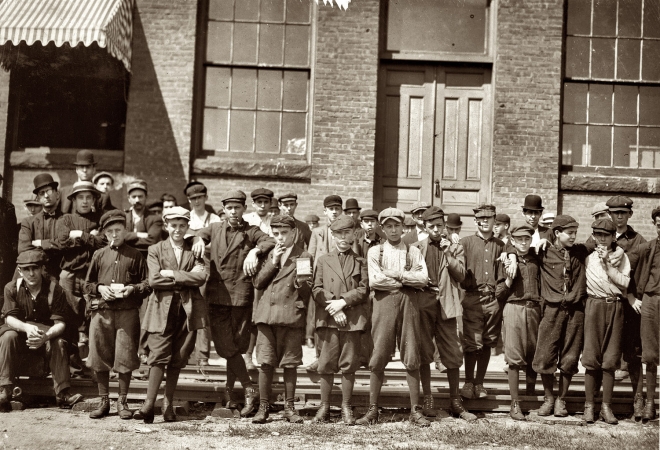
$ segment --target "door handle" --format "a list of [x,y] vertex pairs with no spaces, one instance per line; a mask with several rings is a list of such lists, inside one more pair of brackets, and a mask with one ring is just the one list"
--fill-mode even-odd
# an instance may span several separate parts
[[435,197],[440,198],[440,183],[438,179],[436,178],[434,182],[435,186]]

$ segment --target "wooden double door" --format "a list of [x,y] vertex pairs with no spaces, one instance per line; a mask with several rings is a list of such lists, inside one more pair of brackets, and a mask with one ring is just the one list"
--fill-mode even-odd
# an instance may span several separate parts
[[473,208],[490,199],[491,137],[491,72],[490,67],[435,64],[403,65],[390,63],[381,65],[379,77],[375,167],[374,206],[378,209],[393,206],[408,212],[415,201],[423,201],[442,207],[446,213],[454,212],[463,215],[463,232],[474,230]]

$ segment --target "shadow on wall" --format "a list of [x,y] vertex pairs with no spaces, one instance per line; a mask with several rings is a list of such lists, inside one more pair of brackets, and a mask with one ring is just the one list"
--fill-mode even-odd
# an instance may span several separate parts
[[[168,192],[179,197],[186,182],[186,172],[182,166],[170,118],[165,103],[138,7],[136,4],[133,17],[133,38],[132,75],[130,84],[127,115],[125,145],[124,174],[144,179],[149,185],[149,199],[153,200],[160,197],[161,193]],[[122,199],[124,209],[129,206],[125,194]]]

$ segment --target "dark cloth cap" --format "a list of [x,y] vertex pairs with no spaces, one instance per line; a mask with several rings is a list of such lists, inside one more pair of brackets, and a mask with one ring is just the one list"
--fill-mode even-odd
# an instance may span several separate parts
[[184,189],[184,193],[188,198],[192,198],[208,194],[206,186],[202,183],[198,181],[191,181],[186,185]]
[[323,203],[324,207],[337,206],[341,207],[343,203],[343,201],[341,197],[337,195],[332,195],[325,197],[325,198]]
[[510,231],[510,235],[515,237],[516,236],[533,236],[535,231],[533,227],[526,223],[522,223],[518,224],[515,224]]
[[603,231],[611,234],[616,231],[616,227],[611,219],[607,218],[602,218],[593,222],[591,226],[594,231]]
[[393,219],[399,223],[403,223],[406,217],[402,210],[395,208],[389,207],[380,212],[378,219],[382,225],[386,220]]
[[36,266],[40,266],[44,264],[48,261],[48,257],[42,249],[34,249],[25,251],[19,254],[16,262],[19,267]]
[[285,226],[287,226],[291,228],[295,228],[295,221],[293,217],[286,215],[276,215],[272,217],[270,224],[271,228],[275,228]]
[[297,201],[297,194],[290,192],[289,193],[281,194],[277,196],[277,198],[279,202],[290,201]]
[[76,159],[73,163],[75,165],[96,165],[94,158],[93,151],[83,149],[78,152]]
[[358,200],[354,198],[350,198],[346,200],[346,205],[345,203],[344,211],[352,209],[356,209],[361,210],[361,208],[358,203]]
[[428,208],[422,213],[421,218],[424,221],[429,221],[434,220],[439,218],[443,218],[444,220],[444,212],[440,207],[436,206],[431,206]]
[[462,226],[462,222],[459,214],[455,213],[449,213],[447,217],[446,226],[454,228],[457,228]]
[[221,202],[224,204],[228,202],[237,202],[242,204],[246,204],[245,203],[247,196],[243,191],[239,190],[228,191],[221,199]]
[[420,201],[418,202],[414,202],[411,207],[411,213],[415,213],[417,211],[421,209],[425,209],[429,208],[430,204],[424,201]]
[[308,215],[304,217],[304,222],[308,223],[311,222],[319,222],[320,218],[319,220],[319,216],[311,214],[313,215]]
[[118,209],[114,209],[106,212],[102,216],[99,222],[100,227],[103,229],[109,225],[116,222],[120,222],[125,224],[126,216],[124,212]]
[[563,228],[561,229],[572,227],[578,227],[579,223],[572,217],[568,215],[557,215],[553,221],[551,227],[554,231],[555,228]]
[[132,190],[138,189],[143,190],[147,195],[148,191],[147,182],[141,179],[136,179],[129,183],[127,187],[127,193],[129,193],[129,195]]
[[607,208],[608,206],[609,211],[629,211],[632,210],[633,200],[625,196],[618,195],[611,197],[606,203]]
[[100,196],[100,192],[98,191],[93,183],[89,181],[81,181],[74,183],[72,191],[67,197],[69,200],[73,200],[76,195],[81,192],[90,192],[96,196],[96,197]]
[[155,200],[151,202],[147,205],[148,210],[149,209],[156,208],[163,208],[163,201],[161,200]]
[[375,210],[362,210],[360,213],[360,219],[369,218],[376,219],[377,221],[378,216],[378,212]]
[[36,199],[26,199],[24,200],[23,200],[25,205],[30,206],[38,206],[42,204]]
[[92,181],[92,182],[96,184],[97,183],[99,179],[106,177],[111,179],[114,184],[115,179],[114,179],[113,175],[108,172],[103,171],[98,173],[97,173],[93,176]]
[[251,197],[253,201],[261,197],[264,197],[270,200],[274,195],[273,191],[263,188],[258,188],[260,189],[253,190],[251,193]]
[[59,185],[53,178],[51,174],[47,173],[41,173],[35,177],[33,181],[34,185],[33,193],[36,194],[41,189],[47,186],[51,186],[53,189],[57,190]]
[[495,216],[495,220],[496,222],[500,222],[510,224],[511,220],[509,215],[501,213]]
[[412,217],[408,216],[406,216],[403,223],[405,227],[406,226],[410,226],[408,227],[416,226],[416,222],[415,221]]
[[528,210],[541,211],[545,209],[542,204],[542,200],[540,196],[534,194],[530,194],[525,197],[524,202],[522,206],[523,210],[527,209]]
[[340,215],[330,226],[330,230],[334,232],[336,231],[349,230],[353,230],[355,226],[355,222],[351,216],[345,215]]
[[475,217],[491,217],[496,216],[496,207],[493,205],[483,204],[473,209]]
[[651,216],[652,220],[654,220],[655,222],[656,216],[660,215],[660,205],[652,210]]

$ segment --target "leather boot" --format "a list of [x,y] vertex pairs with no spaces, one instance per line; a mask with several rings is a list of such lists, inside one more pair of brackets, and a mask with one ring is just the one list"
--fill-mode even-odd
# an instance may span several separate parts
[[583,420],[588,423],[594,423],[595,419],[594,414],[594,403],[592,402],[585,402],[584,409]]
[[177,418],[176,417],[173,406],[170,402],[166,397],[163,398],[162,407],[163,411],[162,415],[165,422],[175,422]]
[[225,408],[228,409],[238,409],[239,405],[233,396],[234,392],[232,388],[226,388],[224,392]]
[[124,420],[132,419],[133,415],[133,411],[129,409],[127,402],[126,395],[120,395],[116,403],[117,412],[119,417]]
[[477,416],[475,414],[471,413],[465,409],[462,403],[462,399],[459,397],[452,397],[450,405],[450,413],[452,416],[460,418],[469,422],[477,420]]
[[430,427],[430,422],[424,416],[422,412],[422,407],[419,405],[412,406],[409,418],[409,421],[413,424],[420,427]]
[[291,423],[295,423],[300,424],[304,422],[303,418],[298,414],[296,410],[293,402],[286,402],[284,408],[282,412],[282,417]]
[[425,395],[424,398],[424,402],[422,408],[422,413],[427,417],[434,417],[436,416],[436,412],[434,406],[434,399],[432,395]]
[[618,420],[614,415],[611,408],[611,404],[603,402],[602,404],[601,402],[600,418],[605,422],[612,425],[618,424]]
[[525,417],[521,410],[519,403],[520,402],[516,400],[512,400],[510,408],[510,417],[515,420],[525,420]]
[[564,399],[563,399],[559,397],[555,399],[554,410],[554,416],[557,417],[567,417],[568,415],[568,411],[567,411]]
[[83,394],[71,394],[68,388],[62,391],[56,395],[56,403],[59,408],[64,409],[70,409],[74,405],[83,399]]
[[0,412],[8,412],[12,410],[10,400],[11,402],[11,386],[0,386]]
[[355,421],[356,425],[370,425],[377,424],[378,422],[379,413],[377,405],[371,404],[366,414],[360,418]]
[[538,415],[541,416],[548,416],[552,414],[553,414],[555,402],[555,398],[551,397],[544,397],[544,402],[541,406],[538,411]]
[[634,398],[634,418],[635,420],[639,420],[642,418],[644,410],[644,398],[642,394],[641,393],[637,393]]
[[137,420],[143,420],[144,424],[149,424],[153,423],[154,419],[154,401],[147,399],[142,406],[138,411],[134,413],[133,418]]
[[341,415],[343,423],[350,426],[355,425],[356,421],[354,416],[353,413],[353,409],[351,405],[343,404],[342,403],[341,410]]
[[322,402],[315,416],[312,420],[313,423],[326,423],[329,421],[330,413],[330,407],[329,403],[325,402]]
[[259,403],[260,397],[259,392],[255,387],[250,386],[250,387],[245,388],[245,401],[244,408],[240,412],[241,417],[245,417],[249,415],[255,411],[259,407]]
[[98,407],[90,412],[89,417],[93,419],[99,419],[104,417],[109,414],[110,408],[109,397],[106,395],[101,397],[101,401]]
[[262,400],[259,405],[258,411],[252,419],[252,423],[259,424],[265,424],[269,416],[269,404],[267,400]]
[[646,402],[643,413],[642,418],[644,420],[654,420],[656,416],[656,413],[654,399],[647,399]]

